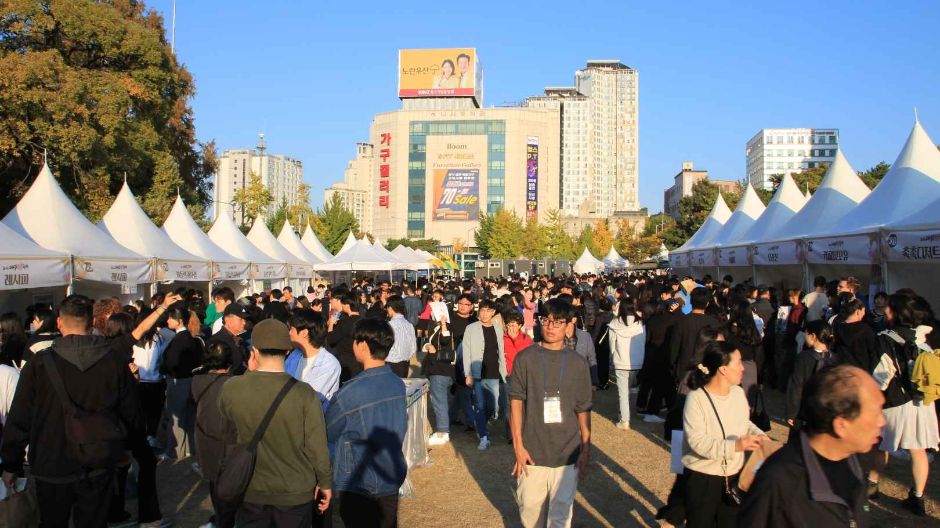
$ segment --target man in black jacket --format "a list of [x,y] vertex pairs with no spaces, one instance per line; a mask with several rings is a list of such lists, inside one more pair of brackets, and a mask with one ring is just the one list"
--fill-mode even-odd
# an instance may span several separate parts
[[341,367],[340,383],[344,383],[362,371],[362,366],[356,361],[352,346],[353,342],[353,332],[356,321],[360,320],[359,305],[356,294],[344,289],[340,295],[335,290],[331,302],[331,308],[335,301],[340,304],[341,311],[336,320],[331,316],[328,323],[328,331],[325,342],[327,349],[339,360]]
[[761,467],[738,516],[738,526],[745,527],[757,526],[775,528],[812,526],[818,528],[854,526],[861,528],[869,526],[865,478],[856,454],[869,451],[880,435],[885,422],[882,412],[884,399],[878,386],[869,374],[855,367],[843,365],[822,370],[811,378],[804,391],[803,406],[805,426],[797,441],[791,442],[770,457]]
[[689,361],[694,352],[699,333],[704,328],[718,328],[722,325],[717,319],[705,314],[705,310],[711,301],[711,292],[703,287],[697,287],[691,291],[690,296],[691,313],[678,319],[673,326],[671,334],[669,349],[669,363],[675,380],[681,380],[687,369]]
[[283,295],[280,289],[273,289],[270,294],[269,300],[265,305],[262,316],[263,319],[276,319],[286,324],[290,317],[290,312],[287,306],[282,300]]
[[223,317],[223,327],[210,338],[208,345],[221,341],[227,345],[232,354],[231,361],[231,374],[240,375],[245,372],[250,351],[244,337],[246,322],[249,315],[239,303],[233,303],[226,307]]
[[1,453],[4,485],[11,486],[17,476],[23,476],[24,455],[28,444],[31,472],[35,480],[42,526],[68,526],[70,516],[75,527],[106,526],[108,518],[115,468],[106,463],[92,467],[82,464],[75,449],[76,443],[66,432],[63,402],[53,385],[46,365],[50,360],[60,375],[65,391],[76,407],[101,416],[106,415],[129,431],[142,427],[136,386],[125,357],[114,352],[107,338],[90,335],[93,302],[84,296],[74,295],[67,298],[60,307],[57,325],[63,336],[56,338],[51,348],[41,352],[22,371],[5,427]]

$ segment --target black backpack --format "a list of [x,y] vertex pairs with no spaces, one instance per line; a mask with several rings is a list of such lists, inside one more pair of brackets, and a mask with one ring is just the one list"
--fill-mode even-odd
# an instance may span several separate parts
[[114,406],[93,410],[88,410],[78,407],[68,394],[51,351],[40,355],[54,389],[63,405],[64,427],[69,450],[83,468],[90,469],[106,469],[116,467],[124,454],[124,445],[127,434],[126,429],[118,416]]

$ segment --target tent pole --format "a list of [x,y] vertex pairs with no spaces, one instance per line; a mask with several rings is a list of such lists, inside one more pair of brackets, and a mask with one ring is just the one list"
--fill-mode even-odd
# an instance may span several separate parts
[[214,270],[214,263],[210,259],[209,264],[209,270],[208,293],[208,299],[212,299],[213,282],[214,276],[213,278]]
[[69,280],[67,288],[67,295],[74,295],[75,268],[75,262],[74,255],[70,254],[69,257]]

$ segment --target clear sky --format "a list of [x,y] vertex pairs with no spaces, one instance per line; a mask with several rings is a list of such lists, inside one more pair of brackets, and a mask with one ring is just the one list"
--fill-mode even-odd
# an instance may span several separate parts
[[[220,150],[252,147],[264,131],[270,152],[301,158],[315,208],[322,203],[322,189],[339,180],[357,142],[367,140],[370,122],[375,113],[397,109],[397,50],[401,48],[477,47],[485,77],[485,106],[499,105],[541,93],[545,86],[573,85],[573,75],[589,59],[617,59],[640,72],[640,202],[653,213],[662,210],[662,192],[687,159],[716,179],[745,178],[745,144],[761,127],[839,127],[843,152],[858,171],[884,160],[893,163],[913,123],[913,108],[936,143],[940,141],[940,2],[934,0],[890,2],[865,0],[829,2],[633,1],[590,2],[512,1],[438,2],[177,0],[176,53],[194,75],[198,92],[193,103],[199,140],[215,139]],[[147,5],[164,13],[168,33],[172,0],[149,0]]]

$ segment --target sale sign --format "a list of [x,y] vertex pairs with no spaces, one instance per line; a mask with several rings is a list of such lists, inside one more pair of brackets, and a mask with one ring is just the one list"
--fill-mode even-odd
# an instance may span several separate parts
[[440,220],[477,221],[479,217],[479,169],[434,169],[434,202],[433,219]]

